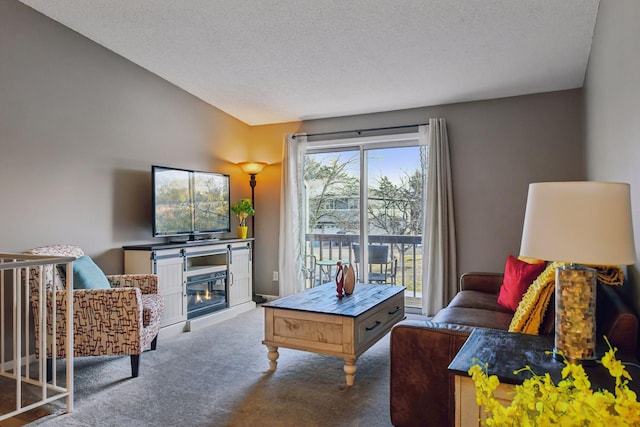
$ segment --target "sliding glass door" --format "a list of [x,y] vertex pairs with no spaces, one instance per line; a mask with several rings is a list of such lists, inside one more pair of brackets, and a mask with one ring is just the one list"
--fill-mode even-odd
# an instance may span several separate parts
[[422,259],[423,195],[427,147],[419,144],[417,138],[398,138],[387,137],[385,141],[362,138],[313,144],[308,147],[304,168],[304,189],[306,233],[306,254],[311,266],[315,261],[312,285],[333,281],[336,262],[352,262],[357,267],[358,281],[365,282],[406,286],[407,304],[419,306],[422,288],[421,277]]
[[304,168],[305,212],[307,252],[315,257],[315,262],[308,263],[312,268],[314,263],[318,269],[313,273],[316,283],[323,283],[333,280],[337,261],[348,263],[351,259],[352,244],[359,241],[360,229],[360,150],[350,150],[310,152],[306,155]]

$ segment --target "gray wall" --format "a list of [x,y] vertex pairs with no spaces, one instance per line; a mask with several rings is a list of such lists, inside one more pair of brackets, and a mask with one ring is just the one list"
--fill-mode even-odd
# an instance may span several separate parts
[[[576,180],[585,179],[583,144],[582,90],[565,91],[491,100],[421,108],[391,112],[258,127],[252,130],[254,139],[266,140],[280,151],[285,133],[300,130],[312,133],[424,123],[431,117],[444,117],[447,121],[451,151],[458,248],[458,272],[477,271],[503,271],[507,255],[519,252],[522,225],[529,183],[539,181]],[[258,201],[261,207],[270,200],[279,200],[280,188],[274,181],[268,188],[259,188]],[[271,269],[277,269],[277,250],[258,253],[266,274]],[[278,229],[265,225],[258,229],[259,242],[278,242]],[[269,212],[268,221],[277,226],[277,208]],[[273,283],[269,293],[277,296],[278,284]]]
[[[122,245],[151,241],[150,165],[156,164],[225,172],[232,175],[232,196],[247,197],[249,193],[244,174],[233,163],[246,159],[248,126],[165,81],[16,1],[0,0],[0,250],[4,252],[20,252],[31,247],[57,243],[73,243],[82,246],[108,274],[123,272]],[[11,296],[6,293],[5,313],[11,314]],[[11,334],[7,334],[7,356],[11,354]],[[11,282],[6,280],[7,293]]]
[[[632,0],[601,0],[592,45],[585,86],[585,132],[588,178],[592,180],[627,182],[631,184],[631,191],[636,253],[640,255],[640,81],[640,57],[638,49],[640,42],[640,2]],[[622,291],[628,294],[637,312],[640,312],[640,291],[637,286],[640,282],[639,266],[638,261],[628,269],[629,279]]]
[[248,126],[18,2],[0,2],[0,156],[0,191],[2,251],[21,251],[29,247],[60,242],[77,243],[87,250],[107,273],[122,272],[122,245],[151,241],[151,216],[149,194],[151,164],[214,170],[232,175],[232,199],[249,196],[248,178],[233,163],[246,160],[267,161],[270,165],[259,175],[256,190],[256,292],[277,295],[279,283],[271,281],[271,272],[277,269],[277,252],[282,144],[284,134],[302,129],[313,132],[400,125],[425,122],[430,116],[447,118],[452,151],[460,272],[475,270],[502,271],[507,254],[518,252],[528,182],[543,180],[582,179],[585,175],[582,153],[582,90],[576,90],[375,114],[254,127]]
[[107,273],[120,273],[124,267],[121,245],[154,241],[151,235],[150,166],[154,164],[224,172],[232,174],[232,194],[234,198],[249,195],[244,173],[232,163],[246,159],[246,139],[250,130],[248,126],[112,52],[16,1],[0,1],[0,207],[1,211],[0,232],[3,251],[21,251],[34,246],[58,243],[73,243],[82,246]]

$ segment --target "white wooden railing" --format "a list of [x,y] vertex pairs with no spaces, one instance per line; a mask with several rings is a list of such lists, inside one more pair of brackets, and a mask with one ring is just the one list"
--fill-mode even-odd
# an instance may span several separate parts
[[[72,266],[73,258],[0,253],[0,387],[4,396],[10,395],[11,388],[15,386],[15,408],[4,413],[0,413],[0,422],[22,413],[57,400],[66,399],[66,412],[73,411],[73,354],[68,354],[66,358],[65,381],[59,385],[56,373],[56,298],[51,298],[51,291],[48,299],[44,280],[46,268],[54,271],[57,266],[65,269],[67,280],[66,291],[57,291],[66,293],[66,307],[61,308],[66,312],[66,324],[65,349],[73,349],[73,329]],[[30,268],[39,269],[39,287],[32,297],[39,299],[39,313],[32,313],[30,301],[29,272]],[[47,382],[47,345],[52,349],[51,380]],[[39,357],[35,358],[35,336],[38,336]],[[49,308],[51,314],[50,325],[47,325],[47,312]],[[34,324],[38,324],[38,334],[34,333]],[[39,322],[33,322],[34,315],[38,316]],[[11,405],[2,405],[2,411]]]

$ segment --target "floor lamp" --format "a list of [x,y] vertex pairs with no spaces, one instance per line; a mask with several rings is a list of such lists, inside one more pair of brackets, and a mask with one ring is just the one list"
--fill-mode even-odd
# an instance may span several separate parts
[[580,182],[550,182],[530,184],[525,215],[520,255],[550,261],[558,261],[568,263],[556,269],[555,298],[556,309],[554,353],[573,362],[589,361],[596,359],[596,327],[595,316],[596,294],[596,270],[589,266],[633,264],[636,258],[633,232],[629,184],[622,183],[593,182],[584,181]]
[[[262,171],[267,164],[262,162],[242,162],[237,164],[244,172],[250,175],[251,198],[252,204],[255,210],[255,197],[256,175]],[[254,290],[252,293],[252,298],[255,303],[263,303],[267,301],[264,297],[256,295]],[[255,286],[255,250],[253,254],[252,271],[252,288],[256,287]],[[256,235],[255,230],[255,214],[251,219],[252,236],[255,238]]]

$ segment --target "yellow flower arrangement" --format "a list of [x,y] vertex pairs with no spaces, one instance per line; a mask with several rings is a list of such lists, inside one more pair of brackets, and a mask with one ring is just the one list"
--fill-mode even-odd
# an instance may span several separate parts
[[516,385],[512,401],[509,406],[502,406],[492,395],[500,383],[495,375],[487,376],[488,365],[480,363],[476,358],[468,372],[475,384],[477,404],[484,407],[488,418],[482,422],[485,426],[545,426],[549,425],[570,426],[640,426],[640,404],[635,393],[629,389],[628,384],[631,377],[623,365],[615,356],[616,349],[609,344],[609,351],[602,357],[601,362],[615,380],[615,394],[605,390],[592,391],[589,379],[582,366],[566,361],[561,374],[562,379],[555,385],[549,374],[537,375],[529,365],[513,373],[528,371],[534,376],[525,380],[522,385]]

